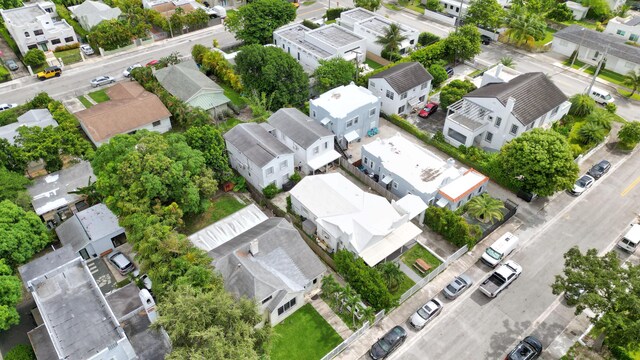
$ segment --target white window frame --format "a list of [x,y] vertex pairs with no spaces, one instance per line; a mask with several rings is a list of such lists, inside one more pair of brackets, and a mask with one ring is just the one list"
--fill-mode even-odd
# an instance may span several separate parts
[[517,135],[519,128],[517,125],[514,124],[513,123],[509,132],[512,135]]
[[275,174],[274,173],[274,169],[272,165],[271,167],[267,168],[265,172],[267,176]]

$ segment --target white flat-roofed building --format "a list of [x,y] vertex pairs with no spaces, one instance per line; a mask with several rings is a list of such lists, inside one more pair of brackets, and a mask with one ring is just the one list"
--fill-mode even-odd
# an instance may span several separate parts
[[305,71],[312,72],[319,66],[319,60],[328,60],[332,58],[340,57],[350,61],[352,60],[358,63],[363,63],[366,56],[366,41],[363,37],[334,24],[323,26],[312,30],[299,23],[282,27],[273,32],[273,37],[274,45],[293,56],[303,67]]

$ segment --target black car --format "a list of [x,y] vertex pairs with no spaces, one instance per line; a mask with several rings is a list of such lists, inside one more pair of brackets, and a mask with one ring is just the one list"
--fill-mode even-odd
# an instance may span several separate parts
[[492,39],[489,37],[485,35],[481,35],[480,37],[482,45],[489,45],[491,43]]
[[606,160],[603,160],[593,166],[588,172],[587,174],[592,176],[593,178],[597,180],[609,171],[611,167],[611,163]]
[[536,359],[541,355],[543,348],[541,342],[536,338],[532,336],[528,336],[520,342],[507,356],[504,360],[531,360]]
[[407,334],[404,328],[397,326],[392,329],[375,343],[371,348],[369,352],[370,357],[375,360],[384,359],[395,350],[406,340]]
[[454,71],[453,67],[449,66],[446,66],[445,69],[447,73],[448,77],[452,77],[454,75]]

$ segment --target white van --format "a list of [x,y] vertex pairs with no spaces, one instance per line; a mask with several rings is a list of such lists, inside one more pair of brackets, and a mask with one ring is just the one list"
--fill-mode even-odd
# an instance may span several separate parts
[[633,253],[637,249],[640,242],[640,224],[633,224],[629,230],[617,244],[618,247],[626,251]]
[[594,99],[596,103],[600,104],[601,105],[605,105],[609,103],[613,103],[614,99],[608,91],[599,88],[593,87],[590,94],[590,97]]
[[514,251],[519,240],[519,238],[509,232],[507,232],[490,246],[486,250],[481,257],[481,261],[487,265],[493,268],[497,266],[502,260]]

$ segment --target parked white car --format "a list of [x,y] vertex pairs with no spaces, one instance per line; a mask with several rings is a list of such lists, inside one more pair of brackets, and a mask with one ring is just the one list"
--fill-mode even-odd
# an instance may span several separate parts
[[4,103],[6,104],[0,104],[0,111],[4,111],[17,106],[17,104],[8,104]]
[[123,72],[123,76],[125,77],[129,77],[131,76],[131,72],[133,69],[142,67],[142,65],[138,63],[136,63],[126,68]]
[[418,330],[422,329],[425,325],[439,315],[442,309],[442,305],[437,299],[433,299],[421,307],[411,316],[410,321],[411,326]]
[[93,55],[94,53],[94,51],[91,46],[87,44],[84,44],[80,46],[80,50],[86,55]]
[[115,83],[116,79],[110,76],[101,76],[96,78],[95,78],[90,82],[93,87],[96,87],[109,84],[111,83]]

